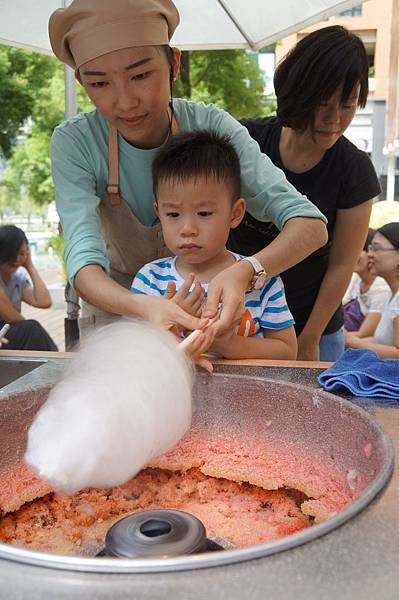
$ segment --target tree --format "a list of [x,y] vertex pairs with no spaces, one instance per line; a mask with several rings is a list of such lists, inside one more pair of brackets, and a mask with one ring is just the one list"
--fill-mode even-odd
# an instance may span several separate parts
[[224,109],[237,118],[259,116],[265,114],[264,89],[264,80],[262,72],[259,68],[255,56],[246,51],[240,50],[219,50],[215,51],[204,51],[182,52],[181,73],[176,83],[175,96],[190,98],[195,101],[211,102]]
[[56,65],[54,60],[48,57],[35,54],[18,49],[0,45],[0,154],[6,158],[10,156],[18,135],[22,134],[22,129],[28,118],[32,116],[37,94],[51,79]]
[[23,142],[16,146],[4,172],[3,178],[0,185],[2,189],[12,197],[16,195],[22,198],[26,195],[39,206],[49,204],[54,198],[54,193],[51,175],[49,152],[50,137],[47,132],[39,131],[34,134],[28,135]]
[[[49,153],[50,138],[54,128],[63,120],[64,104],[64,77],[63,66],[55,59],[16,49],[0,46],[0,151],[9,158],[0,185],[0,217],[6,203],[13,204],[26,197],[41,207],[55,199],[51,176]],[[219,51],[183,53],[181,76],[176,83],[174,95],[189,98],[197,101],[212,102],[231,113],[236,118],[264,115],[268,110],[263,97],[264,85],[263,76],[254,56],[244,50]],[[88,110],[92,106],[83,89],[78,85],[78,110]]]
[[[0,191],[3,205],[8,200],[10,206],[15,204],[15,199],[27,196],[39,207],[47,204],[54,200],[54,191],[51,176],[51,168],[49,154],[50,139],[54,128],[62,121],[64,112],[64,70],[62,64],[54,58],[41,56],[12,48],[1,48],[3,57],[9,54],[13,57],[16,53],[20,58],[22,63],[26,65],[26,70],[21,79],[28,89],[30,81],[33,77],[32,94],[26,106],[30,107],[28,113],[21,110],[18,113],[20,119],[25,118],[22,122],[15,120],[4,136],[7,145],[11,150],[10,156],[0,184]],[[85,110],[90,108],[91,104],[83,90],[78,85],[78,109]],[[8,102],[0,97],[0,115],[8,110]],[[25,130],[20,136],[18,143],[14,137],[16,131],[21,131],[23,126]]]

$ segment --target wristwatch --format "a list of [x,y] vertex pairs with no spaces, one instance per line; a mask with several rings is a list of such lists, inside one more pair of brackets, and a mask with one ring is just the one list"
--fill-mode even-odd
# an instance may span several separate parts
[[261,289],[265,284],[268,278],[268,274],[260,262],[253,256],[243,257],[242,260],[248,261],[252,266],[254,270],[254,274],[249,286],[248,291],[257,290]]

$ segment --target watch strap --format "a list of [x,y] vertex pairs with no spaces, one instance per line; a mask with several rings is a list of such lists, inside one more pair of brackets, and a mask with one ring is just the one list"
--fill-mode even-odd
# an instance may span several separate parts
[[248,261],[252,265],[255,274],[265,271],[265,270],[260,261],[253,256],[249,256],[247,257],[243,257],[242,260]]

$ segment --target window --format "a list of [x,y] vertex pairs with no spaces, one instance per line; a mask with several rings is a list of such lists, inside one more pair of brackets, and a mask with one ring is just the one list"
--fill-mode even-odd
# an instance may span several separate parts
[[346,10],[342,12],[340,12],[338,16],[347,17],[352,17],[361,16],[362,14],[362,5],[358,5],[350,9]]

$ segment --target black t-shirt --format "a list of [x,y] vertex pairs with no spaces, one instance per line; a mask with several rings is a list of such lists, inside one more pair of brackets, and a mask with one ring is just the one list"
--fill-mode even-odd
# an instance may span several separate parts
[[[309,317],[327,268],[332,233],[338,209],[352,208],[378,195],[381,190],[378,179],[370,159],[366,153],[360,150],[343,136],[325,154],[322,159],[315,167],[303,173],[294,173],[286,169],[282,163],[279,150],[281,124],[277,117],[243,120],[240,122],[246,126],[251,136],[259,143],[261,151],[268,155],[274,164],[282,170],[290,183],[316,205],[327,218],[329,239],[328,243],[300,263],[281,274],[285,287],[287,301],[296,322],[295,326],[297,334],[301,332]],[[271,223],[258,221],[246,211],[243,221],[238,228],[231,230],[228,247],[232,251],[246,255],[251,255],[259,251],[273,241],[280,231]],[[333,333],[343,325],[343,313],[341,305],[328,324],[324,333]]]

